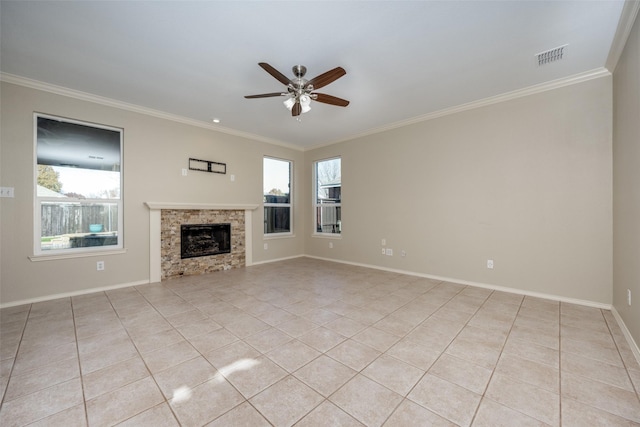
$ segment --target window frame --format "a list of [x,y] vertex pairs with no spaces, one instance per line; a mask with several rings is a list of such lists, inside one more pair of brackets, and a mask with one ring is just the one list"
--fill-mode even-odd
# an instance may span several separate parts
[[[263,179],[263,226],[263,238],[268,239],[294,237],[294,225],[293,206],[294,202],[293,193],[294,185],[293,181],[294,169],[294,164],[293,160],[285,159],[267,155],[264,155],[262,163],[263,165],[262,175]],[[264,184],[265,172],[264,165],[266,159],[277,161],[286,162],[289,164],[289,203],[267,203],[264,199]],[[289,231],[283,232],[268,232],[265,230],[266,226],[266,208],[270,207],[277,208],[289,208]]]
[[312,196],[313,224],[313,231],[312,236],[315,237],[331,238],[338,239],[342,238],[342,176],[340,181],[340,202],[330,205],[340,209],[339,232],[330,232],[318,231],[318,209],[324,206],[322,203],[318,203],[318,166],[320,163],[334,160],[340,160],[340,175],[342,175],[342,157],[340,156],[331,157],[315,160],[313,163],[313,192]]
[[[34,219],[33,251],[34,256],[29,258],[33,261],[51,259],[60,259],[95,255],[101,253],[121,253],[125,251],[124,246],[124,172],[124,129],[117,127],[43,113],[34,112],[33,119],[34,150],[33,155],[33,185],[34,193],[33,197]],[[119,155],[120,159],[119,170],[119,195],[118,199],[110,198],[65,198],[64,202],[76,205],[115,204],[117,208],[117,243],[113,245],[78,247],[74,248],[42,249],[42,203],[61,202],[59,197],[38,196],[38,118],[47,119],[117,132],[119,136]]]

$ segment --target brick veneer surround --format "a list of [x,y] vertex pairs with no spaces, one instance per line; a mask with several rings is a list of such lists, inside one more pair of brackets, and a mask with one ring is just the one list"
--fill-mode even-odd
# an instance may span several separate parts
[[[181,210],[169,209],[161,211],[161,262],[162,280],[183,276],[202,274],[245,266],[245,215],[244,210]],[[220,223],[231,223],[231,253],[181,259],[181,240],[180,225],[185,224],[217,224]]]
[[[252,212],[258,208],[258,204],[216,204],[196,203],[144,202],[149,209],[149,225],[150,229],[149,238],[149,282],[154,283],[172,277],[200,274],[230,268],[237,268],[252,265]],[[212,222],[217,223],[227,222],[232,224],[232,253],[212,256],[181,260],[180,252],[180,220],[191,224]],[[177,255],[169,254],[175,249]]]

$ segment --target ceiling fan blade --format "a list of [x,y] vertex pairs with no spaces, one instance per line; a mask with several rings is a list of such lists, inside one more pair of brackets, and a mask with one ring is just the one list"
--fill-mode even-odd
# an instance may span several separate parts
[[269,93],[253,95],[249,95],[245,96],[245,98],[250,99],[261,98],[274,97],[281,96],[285,96],[286,94],[287,93],[278,92],[276,93]]
[[313,86],[314,89],[318,89],[327,85],[338,79],[346,74],[346,71],[341,67],[337,67],[320,75],[308,81],[305,86]]
[[267,63],[262,62],[258,64],[258,65],[283,84],[289,86],[287,85],[292,84],[291,80],[284,75],[273,67]]
[[349,101],[344,99],[329,95],[321,93],[312,93],[313,99],[316,101],[332,105],[338,106],[345,107],[349,105]]
[[292,116],[299,116],[301,113],[302,108],[298,100],[294,105],[291,111],[292,111]]

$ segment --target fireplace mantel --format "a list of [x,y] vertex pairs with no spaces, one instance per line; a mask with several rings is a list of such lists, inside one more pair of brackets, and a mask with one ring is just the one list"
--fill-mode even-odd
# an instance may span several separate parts
[[156,202],[145,202],[145,205],[151,210],[161,210],[165,209],[184,210],[239,210],[252,211],[258,208],[259,204],[213,204],[191,203],[178,203]]
[[252,212],[258,208],[259,204],[214,204],[192,203],[152,202],[144,202],[149,209],[150,215],[150,252],[149,257],[150,267],[150,282],[152,283],[161,281],[162,274],[161,269],[161,210],[243,210],[245,213],[245,257],[247,266],[252,265]]

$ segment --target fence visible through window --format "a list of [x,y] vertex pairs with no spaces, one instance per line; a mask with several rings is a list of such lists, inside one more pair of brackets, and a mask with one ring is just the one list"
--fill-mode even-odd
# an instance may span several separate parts
[[37,174],[36,187],[35,233],[34,252],[38,254],[52,254],[97,247],[122,248],[123,205],[121,192],[122,184],[122,129],[65,119],[35,113],[36,148],[37,160],[35,165]]
[[316,196],[315,205],[315,209],[316,233],[325,234],[341,234],[342,230],[341,205],[342,180],[341,177],[341,158],[326,160],[315,162],[315,192]]

